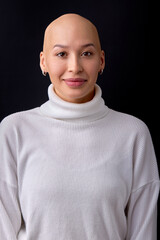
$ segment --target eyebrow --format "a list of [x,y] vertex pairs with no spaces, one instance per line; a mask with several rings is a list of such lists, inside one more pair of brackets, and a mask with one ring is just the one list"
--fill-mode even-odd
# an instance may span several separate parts
[[[59,44],[57,44],[52,47],[54,48],[58,47],[63,48],[68,48],[70,47],[65,45]],[[92,43],[89,43],[85,44],[81,46],[82,48],[91,46],[95,48],[95,45]]]

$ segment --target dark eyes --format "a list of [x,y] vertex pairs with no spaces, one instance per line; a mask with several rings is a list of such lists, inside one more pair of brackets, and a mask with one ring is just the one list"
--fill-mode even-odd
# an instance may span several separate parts
[[57,54],[58,57],[62,57],[66,56],[66,53],[65,52],[61,52]]
[[[88,51],[84,52],[81,54],[81,56],[88,57],[92,55],[92,53]],[[67,55],[67,53],[65,52],[61,52],[56,55],[59,57],[66,57]]]
[[93,54],[90,52],[86,52],[88,51],[84,52],[83,51],[82,56],[91,56]]

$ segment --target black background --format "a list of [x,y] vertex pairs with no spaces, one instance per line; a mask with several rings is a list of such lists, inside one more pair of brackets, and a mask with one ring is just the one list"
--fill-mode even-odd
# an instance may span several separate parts
[[109,108],[134,115],[144,121],[149,127],[156,153],[158,165],[160,168],[159,131],[159,126],[158,85],[156,67],[155,53],[157,48],[156,43],[156,37],[155,8],[148,1],[138,0],[128,0],[90,1],[44,1],[40,2],[36,1],[17,1],[7,0],[0,3],[0,120],[12,113],[29,109],[39,106],[43,103],[48,100],[47,89],[50,82],[49,77],[43,77],[39,65],[39,54],[42,49],[44,30],[51,21],[65,13],[77,13],[91,20],[97,26],[99,33],[102,47],[106,55],[106,66],[103,75],[100,76],[97,83],[101,86],[104,100]]

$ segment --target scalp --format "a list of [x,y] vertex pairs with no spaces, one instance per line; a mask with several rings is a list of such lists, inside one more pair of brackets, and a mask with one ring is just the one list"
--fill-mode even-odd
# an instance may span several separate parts
[[43,47],[43,51],[46,51],[48,43],[49,43],[51,35],[53,35],[54,31],[58,31],[58,28],[63,27],[67,29],[80,28],[86,28],[90,34],[94,34],[94,36],[98,45],[99,48],[101,49],[99,37],[97,29],[93,23],[89,20],[77,14],[73,13],[67,13],[69,14],[65,14],[59,17],[50,23],[47,27],[45,31],[44,38]]

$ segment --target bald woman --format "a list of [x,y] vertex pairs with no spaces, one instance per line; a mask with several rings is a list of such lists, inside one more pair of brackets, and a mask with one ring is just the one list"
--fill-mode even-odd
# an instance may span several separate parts
[[83,103],[89,101],[93,98],[94,94],[94,87],[97,80],[98,72],[102,72],[105,64],[104,59],[104,53],[101,49],[99,37],[95,26],[91,22],[86,19],[75,14],[66,14],[57,19],[50,24],[47,28],[45,32],[43,52],[40,53],[40,65],[44,75],[45,74],[48,73],[55,90],[56,94],[61,98],[66,101],[74,103]]
[[102,75],[105,64],[105,55],[102,49],[96,27],[88,20],[76,14],[65,14],[52,22],[45,31],[43,49],[40,55],[40,66],[44,76],[48,75],[51,81],[47,91],[49,100],[39,107],[26,111],[15,113],[5,118],[0,126],[0,239],[6,240],[146,240],[156,240],[157,224],[157,200],[159,192],[159,178],[156,158],[150,134],[146,124],[133,116],[115,111],[107,107],[102,97],[102,91],[97,82],[98,75]]

